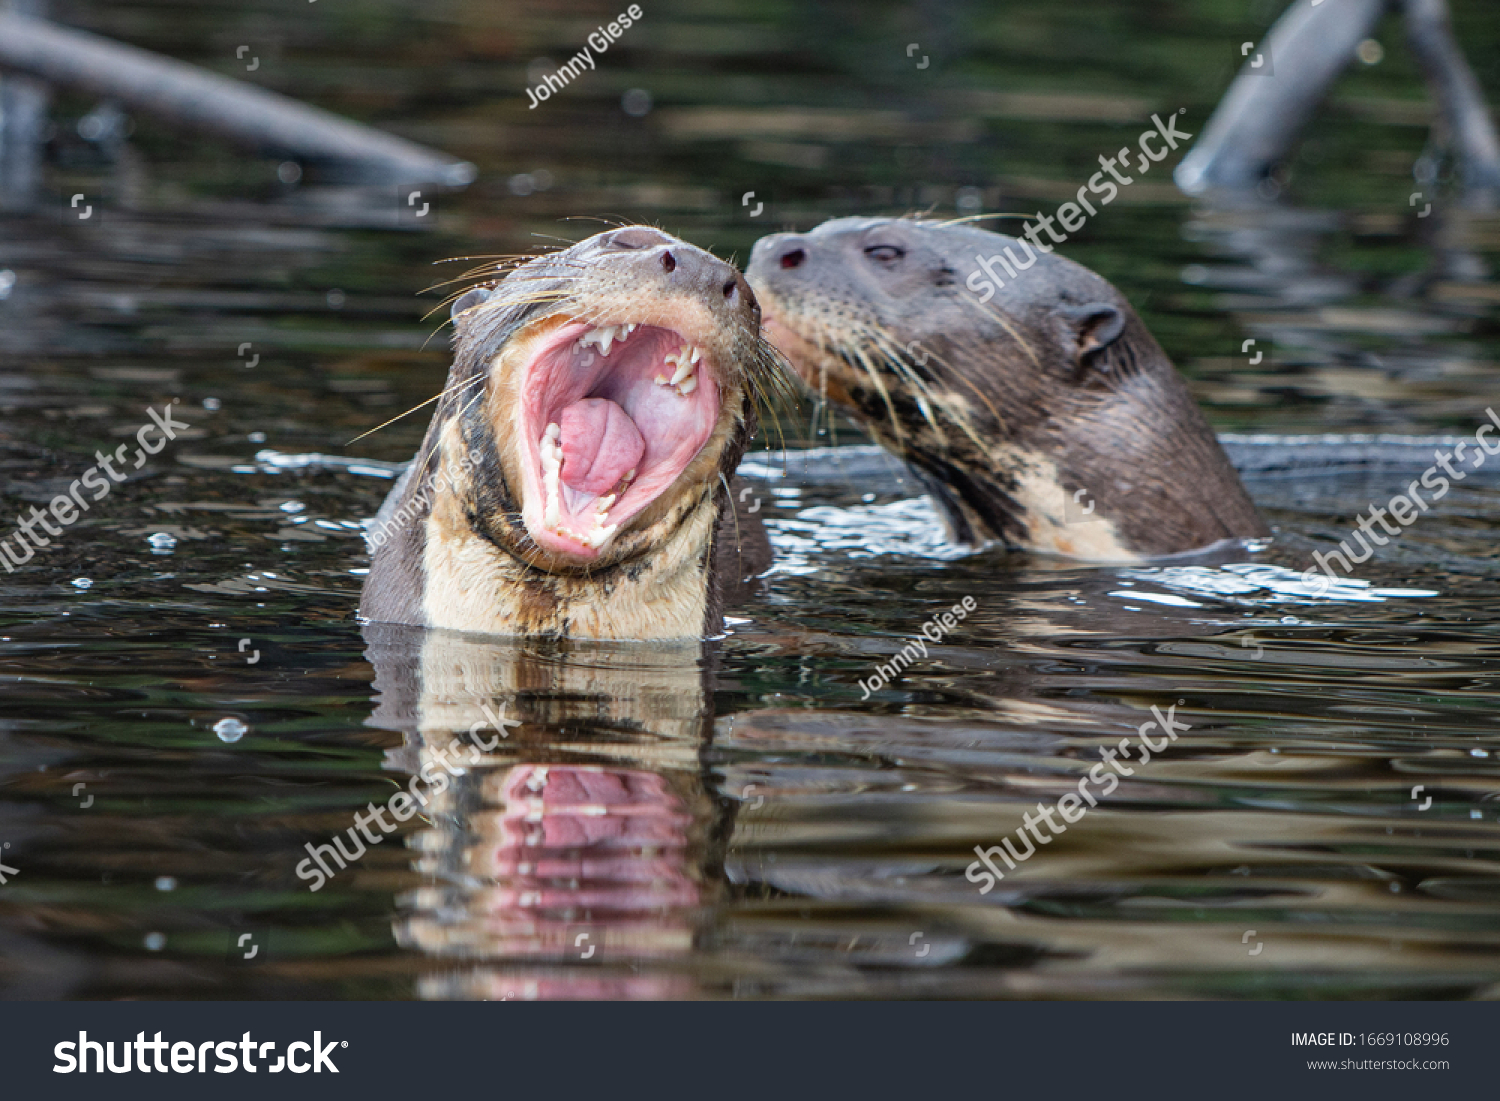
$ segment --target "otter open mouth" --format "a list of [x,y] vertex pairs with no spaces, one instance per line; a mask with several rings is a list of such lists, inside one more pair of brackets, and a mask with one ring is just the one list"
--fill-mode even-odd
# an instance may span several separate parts
[[642,324],[603,326],[568,321],[544,337],[522,373],[521,425],[524,492],[523,518],[532,537],[546,552],[593,559],[621,527],[667,491],[707,443],[719,418],[720,396],[703,351],[672,329]]

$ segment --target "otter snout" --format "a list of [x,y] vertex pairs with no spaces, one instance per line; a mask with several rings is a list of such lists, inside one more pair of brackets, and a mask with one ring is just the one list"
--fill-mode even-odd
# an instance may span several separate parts
[[752,249],[750,267],[767,274],[769,270],[792,270],[803,266],[810,257],[807,239],[800,234],[773,234],[765,237],[756,242]]
[[746,267],[747,278],[764,289],[774,287],[780,280],[799,284],[814,276],[814,248],[805,235],[784,233],[770,235],[757,241],[752,249],[750,260]]
[[711,312],[725,314],[753,327],[759,324],[759,308],[753,292],[735,268],[709,253],[651,227],[633,226],[601,235],[592,243],[596,258],[608,264],[610,268],[659,293],[688,296],[704,304]]

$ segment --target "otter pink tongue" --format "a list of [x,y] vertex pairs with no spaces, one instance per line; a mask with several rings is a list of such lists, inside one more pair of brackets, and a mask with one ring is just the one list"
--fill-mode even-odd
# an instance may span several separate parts
[[645,450],[645,443],[636,425],[620,405],[607,399],[586,398],[569,405],[562,411],[559,421],[563,459],[560,477],[565,485],[584,493],[602,494],[615,487],[626,473],[638,467]]

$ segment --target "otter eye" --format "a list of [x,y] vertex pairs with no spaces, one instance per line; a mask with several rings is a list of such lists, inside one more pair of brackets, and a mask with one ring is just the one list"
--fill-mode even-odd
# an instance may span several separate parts
[[905,250],[897,246],[891,245],[881,245],[864,248],[864,255],[879,263],[891,263],[905,256]]

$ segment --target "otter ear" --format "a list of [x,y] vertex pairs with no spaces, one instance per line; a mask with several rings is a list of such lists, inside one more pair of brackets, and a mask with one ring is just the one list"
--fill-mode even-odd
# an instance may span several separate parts
[[1107,303],[1095,302],[1062,311],[1075,332],[1078,362],[1081,366],[1091,355],[1105,348],[1119,338],[1125,328],[1125,317],[1118,308]]
[[476,287],[467,292],[453,302],[449,315],[456,320],[461,313],[484,303],[491,295],[493,289],[485,287]]

